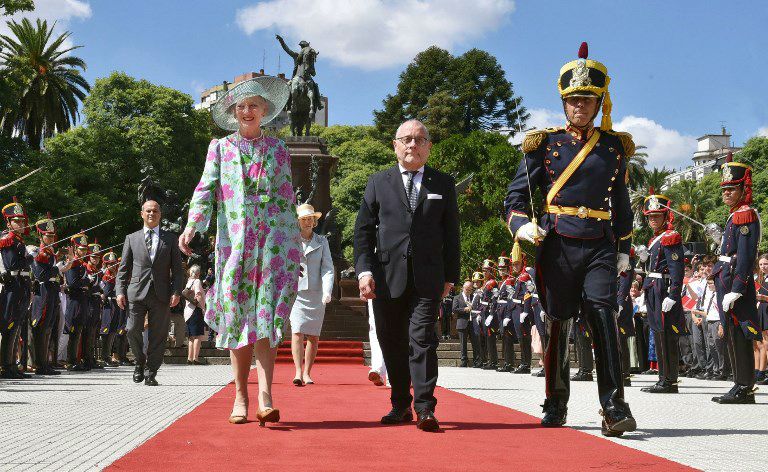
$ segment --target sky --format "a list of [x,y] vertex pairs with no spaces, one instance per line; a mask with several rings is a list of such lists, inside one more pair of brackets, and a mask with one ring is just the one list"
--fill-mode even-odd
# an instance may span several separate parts
[[[291,61],[274,38],[280,33],[295,50],[303,38],[319,51],[316,80],[329,101],[329,124],[370,124],[385,95],[395,92],[399,75],[418,52],[434,44],[458,55],[472,48],[487,50],[498,60],[531,115],[529,126],[540,127],[563,125],[562,108],[556,85],[559,68],[576,57],[581,41],[589,42],[590,58],[603,62],[609,70],[614,129],[632,132],[636,143],[647,147],[649,166],[680,168],[689,164],[699,136],[726,128],[737,146],[756,135],[768,136],[768,95],[764,86],[768,71],[768,3],[764,0],[743,1],[633,0],[592,1],[528,0],[129,0],[35,0],[37,11],[23,15],[57,21],[57,31],[71,31],[70,44],[83,46],[75,52],[89,65],[85,75],[90,82],[118,71],[183,91],[199,101],[200,91],[248,71],[291,73]],[[0,33],[8,31],[3,23]]]

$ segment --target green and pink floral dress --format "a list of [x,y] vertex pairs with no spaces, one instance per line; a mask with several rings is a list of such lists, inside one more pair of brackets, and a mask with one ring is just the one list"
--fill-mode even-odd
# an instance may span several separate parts
[[224,138],[212,141],[208,150],[204,172],[191,200],[187,227],[202,233],[207,230],[212,216],[215,201],[217,205],[217,228],[215,258],[215,282],[206,295],[206,323],[217,332],[216,347],[226,349],[236,349],[268,337],[273,348],[281,343],[284,327],[297,293],[300,255],[300,237],[295,209],[295,199],[291,176],[291,157],[284,143],[277,138],[265,137],[248,140],[235,133]]

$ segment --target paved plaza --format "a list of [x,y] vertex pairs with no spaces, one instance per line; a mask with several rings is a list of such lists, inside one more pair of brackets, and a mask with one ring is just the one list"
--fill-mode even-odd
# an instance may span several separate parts
[[[130,380],[132,368],[126,367],[86,373],[65,373],[61,376],[40,378],[24,381],[0,381],[0,470],[98,470],[105,467],[161,430],[208,398],[231,380],[230,366],[167,366],[163,367],[158,378],[162,385],[156,389],[134,384]],[[640,393],[639,388],[654,381],[651,376],[635,376],[627,398],[638,421],[639,430],[620,439],[610,439],[618,443],[704,470],[765,470],[765,453],[768,442],[768,390],[757,392],[758,405],[742,406],[716,405],[709,400],[711,396],[724,393],[729,387],[729,383],[682,379],[679,395],[655,395]],[[544,379],[529,376],[441,366],[439,385],[475,398],[511,408],[540,417]],[[600,435],[596,382],[574,382],[568,417],[569,426],[589,434]],[[438,404],[437,417],[449,421],[450,412],[441,410]],[[317,365],[317,372],[334,367],[329,365]],[[386,405],[382,406],[371,414],[376,416],[382,413]],[[278,405],[289,410],[289,405]]]

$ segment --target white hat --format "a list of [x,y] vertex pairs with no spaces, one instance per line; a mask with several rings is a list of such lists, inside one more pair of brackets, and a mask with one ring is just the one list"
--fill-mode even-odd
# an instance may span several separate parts
[[302,204],[297,207],[297,214],[298,218],[313,217],[318,219],[323,216],[321,212],[316,212],[314,208],[311,204]]

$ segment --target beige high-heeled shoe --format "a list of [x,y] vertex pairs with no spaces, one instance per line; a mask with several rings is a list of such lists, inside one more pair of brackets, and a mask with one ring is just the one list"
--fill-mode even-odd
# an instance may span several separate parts
[[257,419],[259,422],[259,426],[264,427],[266,423],[271,422],[275,422],[275,423],[280,421],[280,411],[277,409],[269,408],[269,407],[257,412]]
[[236,403],[233,407],[233,409],[228,421],[232,424],[243,424],[247,422],[248,403]]

